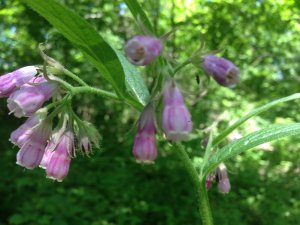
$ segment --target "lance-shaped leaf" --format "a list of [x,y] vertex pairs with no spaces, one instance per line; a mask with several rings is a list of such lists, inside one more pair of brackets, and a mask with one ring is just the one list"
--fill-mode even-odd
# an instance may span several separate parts
[[271,102],[253,110],[244,116],[239,119],[233,124],[226,129],[215,138],[213,142],[213,146],[215,146],[218,144],[235,129],[240,126],[244,123],[249,119],[255,116],[268,110],[273,107],[277,106],[279,104],[289,101],[295,100],[300,98],[300,93],[295,93],[295,94],[275,100]]
[[208,161],[204,162],[205,164],[202,171],[203,177],[206,177],[207,174],[217,167],[220,163],[245,151],[253,148],[261,144],[279,139],[290,136],[300,134],[300,123],[291,123],[293,124],[279,125],[274,125],[270,127],[257,131],[247,135],[246,136],[235,141],[230,143],[222,148],[218,150],[212,155]]

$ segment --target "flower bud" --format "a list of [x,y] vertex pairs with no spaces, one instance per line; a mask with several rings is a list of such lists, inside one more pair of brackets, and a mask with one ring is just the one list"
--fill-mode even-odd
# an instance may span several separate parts
[[21,148],[17,154],[17,164],[29,169],[32,169],[39,165],[42,159],[44,152],[44,150],[50,135],[52,127],[51,128],[51,123],[47,121],[43,121],[42,123],[33,128],[32,129],[27,138],[26,142],[24,142]]
[[211,174],[207,176],[206,179],[206,189],[209,190],[211,188],[213,180],[214,180],[214,176]]
[[32,115],[42,106],[45,101],[49,100],[57,89],[58,87],[57,83],[53,82],[43,82],[41,83],[40,83],[35,86],[27,85],[23,86],[18,90],[12,93],[8,99],[8,107],[11,113],[13,113],[17,117],[21,117],[23,116],[28,117]]
[[229,193],[231,187],[230,182],[228,176],[226,167],[224,163],[221,163],[217,169],[216,175],[217,173],[218,186],[218,190],[222,193]]
[[153,163],[157,156],[156,140],[155,135],[156,131],[155,124],[155,114],[153,106],[149,104],[150,105],[146,106],[140,117],[138,127],[138,133],[136,134],[133,149],[133,153],[135,157],[138,162],[147,163]]
[[91,153],[92,148],[91,143],[88,137],[86,136],[82,136],[79,141],[80,150],[83,151],[81,152],[87,155],[89,155],[90,151]]
[[19,69],[7,74],[0,76],[0,97],[7,97],[19,87],[28,82],[37,74],[37,68],[33,66],[28,66]]
[[97,129],[90,123],[86,121],[77,121],[79,126],[78,134],[77,135],[76,134],[79,145],[79,148],[83,154],[88,155],[92,152],[92,148],[94,147],[99,148],[99,144],[101,137]]
[[205,55],[203,58],[202,67],[206,73],[212,76],[216,81],[218,83],[223,86],[228,87],[234,87],[239,80],[240,78],[239,71],[237,67],[230,61],[220,57],[218,57],[214,55]]
[[135,36],[135,37],[128,41],[125,47],[125,52],[127,57],[132,64],[139,65],[146,65],[151,63],[161,52],[163,47],[162,42],[158,39],[154,37],[146,36]]
[[46,167],[47,178],[48,178],[59,181],[60,182],[66,177],[69,171],[69,167],[71,162],[71,153],[73,152],[74,148],[74,136],[72,131],[68,130],[61,136],[61,137],[54,150],[52,154],[50,160],[49,158]]
[[164,105],[162,122],[163,124],[163,129],[166,135],[167,139],[177,141],[187,140],[192,129],[192,125],[191,116],[189,112],[184,103],[182,95],[179,89],[173,80],[166,81],[163,94],[164,98]]

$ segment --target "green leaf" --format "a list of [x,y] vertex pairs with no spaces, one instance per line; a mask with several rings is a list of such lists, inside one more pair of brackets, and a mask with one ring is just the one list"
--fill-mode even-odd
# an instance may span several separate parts
[[141,6],[138,2],[139,1],[133,0],[124,0],[124,1],[134,17],[138,22],[141,21],[146,28],[151,32],[154,34],[154,29],[149,19],[146,14],[143,10]]
[[54,0],[23,0],[23,1],[47,20],[61,33],[78,48],[82,51],[87,58],[93,63],[98,70],[113,87],[117,94],[123,98],[125,95],[125,77],[123,69],[114,50],[112,48],[97,32],[92,26],[78,15],[69,9]]
[[215,146],[218,144],[227,136],[234,130],[245,122],[252,117],[257,115],[273,107],[278,105],[278,104],[293,100],[298,99],[300,98],[300,93],[297,93],[286,97],[275,100],[267,104],[253,110],[244,116],[242,117],[216,137],[214,141],[213,142],[213,146]]
[[127,86],[127,90],[128,88],[134,97],[135,96],[138,100],[141,103],[145,106],[148,102],[150,95],[147,87],[139,72],[134,65],[132,65],[120,51],[116,50],[115,51],[124,69],[125,74],[125,78]]
[[243,152],[264,143],[280,139],[286,137],[294,135],[300,134],[300,123],[292,123],[294,124],[280,125],[274,125],[268,128],[257,131],[250,134],[227,145],[220,149],[213,155],[211,157],[205,164],[202,171],[203,177],[206,177],[206,175],[218,166],[222,162]]

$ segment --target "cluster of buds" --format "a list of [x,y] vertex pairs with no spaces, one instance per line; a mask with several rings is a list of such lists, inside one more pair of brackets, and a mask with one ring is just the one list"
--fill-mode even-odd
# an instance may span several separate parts
[[214,172],[213,172],[207,176],[206,181],[206,188],[209,189],[210,189],[214,180],[218,183],[218,190],[222,193],[229,193],[231,187],[227,172],[227,169],[224,163],[221,163]]
[[47,177],[58,181],[62,181],[68,173],[71,159],[75,154],[75,147],[74,143],[75,137],[74,133],[78,133],[77,137],[79,141],[79,148],[84,154],[89,154],[91,150],[91,142],[97,145],[99,136],[96,129],[91,129],[88,123],[80,120],[70,121],[67,112],[61,116],[62,126],[52,133],[52,127],[53,113],[48,115],[48,111],[47,107],[42,108],[43,104],[59,93],[60,84],[55,81],[46,79],[37,67],[33,66],[27,66],[10,73],[0,76],[0,97],[7,97],[8,109],[17,117],[27,117],[27,120],[17,129],[11,133],[10,140],[12,143],[20,148],[15,159],[17,164],[28,169],[33,169],[39,166],[46,170]]
[[[125,53],[128,59],[132,64],[144,66],[149,64],[162,53],[163,45],[162,40],[155,37],[149,36],[144,36],[140,35],[134,37],[128,41],[125,47]],[[216,56],[211,54],[206,55],[202,56],[200,65],[205,72],[209,75],[219,84],[223,86],[231,88],[236,86],[240,78],[239,69],[230,61],[224,58]],[[193,59],[196,56],[192,56]],[[194,60],[198,62],[198,59]]]
[[[180,90],[173,79],[168,78],[165,82],[163,90],[163,103],[162,128],[167,139],[171,141],[179,141],[188,140],[192,127],[191,115],[184,103],[183,97]],[[138,127],[138,132],[136,135],[133,148],[133,153],[137,161],[145,163],[153,162],[157,156],[157,151],[155,138],[156,130],[155,112],[153,104],[151,103],[147,106],[146,106],[140,117]],[[163,47],[162,40],[151,36],[144,36],[140,35],[134,37],[127,42],[124,50],[127,57],[130,62],[135,65],[148,65],[161,54]],[[218,57],[214,55],[204,55],[201,60],[201,66],[205,72],[213,77],[221,86],[232,87],[239,81],[239,71],[233,63],[223,58]],[[192,55],[189,61],[200,61],[198,60],[194,60],[198,55]]]

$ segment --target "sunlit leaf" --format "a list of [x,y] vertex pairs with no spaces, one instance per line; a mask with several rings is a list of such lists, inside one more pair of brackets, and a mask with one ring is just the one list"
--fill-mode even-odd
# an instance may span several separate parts
[[216,153],[210,157],[203,167],[203,172],[204,177],[206,175],[214,169],[222,162],[243,152],[264,143],[277,140],[286,137],[294,135],[300,134],[300,123],[292,123],[294,124],[280,125],[274,125],[268,128],[257,131],[250,134],[229,144],[222,148],[216,151]]

